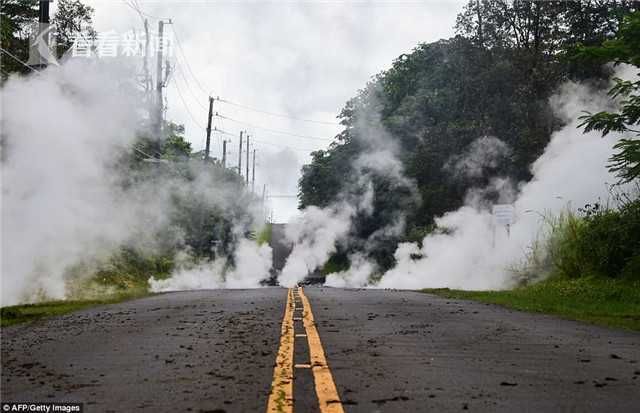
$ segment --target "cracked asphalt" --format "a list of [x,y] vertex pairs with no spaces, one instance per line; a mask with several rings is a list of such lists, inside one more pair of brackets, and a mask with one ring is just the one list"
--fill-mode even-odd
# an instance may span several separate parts
[[[640,334],[504,309],[497,306],[442,298],[414,292],[381,290],[351,290],[305,287],[326,356],[345,412],[447,412],[451,411],[506,412],[640,412]],[[287,293],[285,288],[264,288],[253,290],[215,290],[168,293],[118,304],[99,307],[29,324],[1,329],[2,373],[0,394],[3,401],[72,401],[84,403],[85,412],[264,412],[270,391]],[[319,411],[309,370],[298,372],[294,384],[294,411]],[[307,363],[305,351],[296,351],[297,363]]]

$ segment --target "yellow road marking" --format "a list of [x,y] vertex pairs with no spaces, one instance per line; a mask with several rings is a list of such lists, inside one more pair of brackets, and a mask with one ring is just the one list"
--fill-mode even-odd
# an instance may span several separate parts
[[293,319],[292,315],[295,304],[293,298],[293,290],[289,288],[287,296],[287,302],[281,330],[281,338],[280,345],[274,369],[274,374],[267,408],[267,412],[276,412],[293,413],[293,376],[294,334]]
[[303,305],[303,321],[307,336],[310,354],[310,358],[314,377],[315,387],[321,413],[344,413],[344,411],[331,372],[329,368],[315,323],[309,301],[304,293],[302,287],[297,289]]

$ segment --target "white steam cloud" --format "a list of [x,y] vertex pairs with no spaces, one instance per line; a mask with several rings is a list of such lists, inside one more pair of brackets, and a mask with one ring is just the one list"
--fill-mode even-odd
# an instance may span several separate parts
[[[530,182],[523,184],[516,195],[514,205],[516,219],[508,234],[505,228],[496,224],[490,210],[479,207],[476,201],[436,219],[437,227],[448,228],[451,232],[429,235],[423,239],[421,248],[414,244],[401,244],[395,254],[397,266],[385,274],[376,286],[381,287],[408,288],[443,287],[471,289],[501,289],[511,286],[514,281],[512,269],[523,262],[527,251],[541,234],[543,223],[540,215],[557,214],[569,207],[580,207],[599,198],[607,198],[608,186],[617,180],[605,167],[617,136],[610,136],[604,139],[596,132],[585,134],[578,127],[578,118],[584,110],[595,111],[609,108],[610,103],[606,94],[593,91],[588,86],[567,82],[551,100],[552,107],[567,123],[564,128],[554,133],[544,152],[531,166],[533,177]],[[512,186],[503,184],[505,200],[514,196]]]
[[445,164],[444,168],[452,172],[457,175],[461,175],[467,177],[480,177],[484,175],[487,168],[496,168],[505,157],[511,155],[512,151],[510,147],[504,142],[497,138],[492,136],[484,136],[474,141],[467,149],[464,153],[454,156]]
[[254,242],[246,239],[241,239],[235,251],[234,258],[236,262],[235,268],[227,271],[228,261],[222,258],[193,265],[189,263],[180,266],[169,279],[159,279],[151,278],[149,281],[152,292],[225,288],[254,288],[270,276],[272,250],[267,244],[261,246]]
[[[541,216],[557,214],[568,208],[577,208],[598,199],[606,199],[609,195],[609,185],[617,181],[606,168],[607,162],[612,153],[612,145],[621,137],[612,134],[603,139],[598,132],[583,134],[578,119],[586,110],[592,112],[611,109],[612,104],[608,96],[585,85],[569,82],[562,86],[550,102],[557,115],[564,119],[566,126],[553,134],[544,152],[531,166],[533,177],[531,181],[517,186],[505,177],[491,177],[488,187],[473,189],[467,194],[465,206],[436,219],[437,226],[442,229],[426,236],[420,245],[413,243],[400,243],[394,255],[397,263],[395,267],[373,280],[377,268],[361,255],[351,256],[351,267],[346,271],[327,275],[326,285],[338,287],[368,287],[409,289],[443,287],[467,289],[499,289],[511,287],[515,282],[514,269],[524,264],[528,251],[543,234],[544,223]],[[511,148],[494,137],[482,137],[472,144],[464,154],[453,159],[446,165],[452,172],[470,177],[482,177],[486,169],[497,167],[501,159],[511,154]],[[515,222],[508,230],[496,223],[485,195],[491,192],[499,195],[498,203],[512,203],[515,211]],[[620,77],[633,78],[627,67],[622,69],[628,73],[617,73]]]
[[[404,167],[398,156],[399,149],[396,142],[380,123],[378,116],[362,112],[357,118],[358,127],[352,130],[356,133],[354,137],[365,149],[352,164],[354,180],[348,182],[339,197],[338,201],[325,208],[309,207],[304,209],[297,221],[288,225],[285,235],[288,241],[293,244],[293,248],[278,279],[279,284],[289,287],[301,281],[325,264],[340,243],[349,244],[354,219],[359,215],[369,216],[373,213],[375,194],[373,187],[373,175],[382,176],[394,186],[406,188],[413,192],[416,185],[404,175]],[[400,213],[391,225],[384,227],[372,234],[368,241],[368,246],[374,246],[377,238],[403,232],[405,220]],[[336,284],[352,277],[346,274],[340,274],[335,277]],[[358,255],[354,262],[360,263],[364,258]],[[366,268],[373,268],[368,263]],[[357,274],[363,274],[362,269]]]
[[[121,246],[128,244],[151,251],[160,244],[183,245],[182,233],[176,229],[167,230],[171,216],[177,212],[170,200],[177,195],[199,194],[205,204],[225,210],[240,211],[237,204],[251,204],[208,174],[199,174],[187,185],[182,179],[160,178],[125,187],[117,170],[118,157],[128,150],[136,138],[144,105],[134,83],[135,71],[117,61],[110,62],[73,59],[59,67],[51,67],[41,73],[25,77],[12,77],[2,88],[2,263],[1,302],[3,306],[46,299],[64,299],[68,296],[69,269],[80,263],[92,263],[106,258]],[[264,267],[270,266],[270,258],[264,248],[252,247],[240,240],[233,267],[224,284],[190,282],[187,287],[240,286],[259,286],[257,277],[265,274]],[[196,279],[218,278],[220,268],[212,265]],[[245,263],[245,252],[252,265]],[[261,216],[258,208],[254,216]]]

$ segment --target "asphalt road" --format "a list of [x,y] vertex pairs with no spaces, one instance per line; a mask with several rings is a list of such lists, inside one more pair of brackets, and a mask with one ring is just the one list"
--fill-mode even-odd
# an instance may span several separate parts
[[[345,412],[443,412],[451,411],[558,412],[640,412],[640,334],[512,311],[491,305],[445,299],[413,292],[374,290],[346,290],[308,287],[303,290],[311,308],[328,367],[322,372],[329,373],[340,399],[331,401],[333,408],[341,405]],[[86,412],[265,412],[270,395],[276,359],[282,350],[281,333],[289,292],[278,287],[253,290],[224,290],[171,293],[83,311],[26,325],[2,328],[2,377],[0,393],[3,401],[83,401]],[[306,313],[298,306],[292,320],[296,336],[292,353],[295,379],[292,384],[293,407],[296,412],[319,412],[321,407],[314,383],[318,380],[312,336]]]

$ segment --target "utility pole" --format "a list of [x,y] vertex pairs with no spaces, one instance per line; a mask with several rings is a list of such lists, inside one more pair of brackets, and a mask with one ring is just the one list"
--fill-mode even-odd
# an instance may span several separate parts
[[226,169],[227,148],[227,142],[228,142],[225,138],[223,141],[223,146],[222,161],[222,165],[223,169]]
[[204,161],[208,161],[210,153],[211,130],[212,130],[213,107],[213,103],[214,101],[213,97],[209,97],[209,105],[208,120],[206,132],[206,141],[205,152]]
[[146,104],[148,112],[149,120],[151,123],[154,118],[154,111],[152,89],[153,91],[153,82],[152,77],[150,72],[149,61],[149,48],[150,42],[149,23],[147,18],[144,21],[145,38],[144,53],[143,65],[144,75],[144,83]]
[[156,86],[156,112],[154,122],[155,120],[155,133],[158,140],[161,136],[162,128],[163,95],[162,90],[164,85],[162,72],[164,41],[164,29],[165,21],[159,20],[158,27],[159,41],[157,53]]
[[151,92],[152,86],[152,81],[149,68],[149,58],[148,60],[149,52],[149,46],[150,40],[148,19],[145,18],[144,23],[145,37],[144,56],[143,63],[143,67],[145,78],[144,83],[145,81],[145,91],[148,96]]
[[55,64],[56,57],[50,49],[49,35],[50,31],[50,10],[49,3],[53,0],[39,0],[39,22],[37,34],[32,42],[30,40],[29,57],[27,65],[37,70],[46,68],[51,58]]
[[249,135],[247,135],[247,140],[246,159],[246,184],[248,188],[249,182],[249,156],[250,148]]
[[255,193],[255,171],[256,153],[256,149],[254,149],[253,152],[253,156],[252,175],[252,193]]
[[262,203],[263,217],[265,220],[265,222],[267,218],[266,215],[266,203],[265,205],[266,197],[266,184],[263,184],[262,199]]
[[243,133],[241,130],[240,135],[239,143],[238,162],[238,173],[241,177],[242,175],[242,167],[241,163],[242,159],[242,155],[243,137]]

